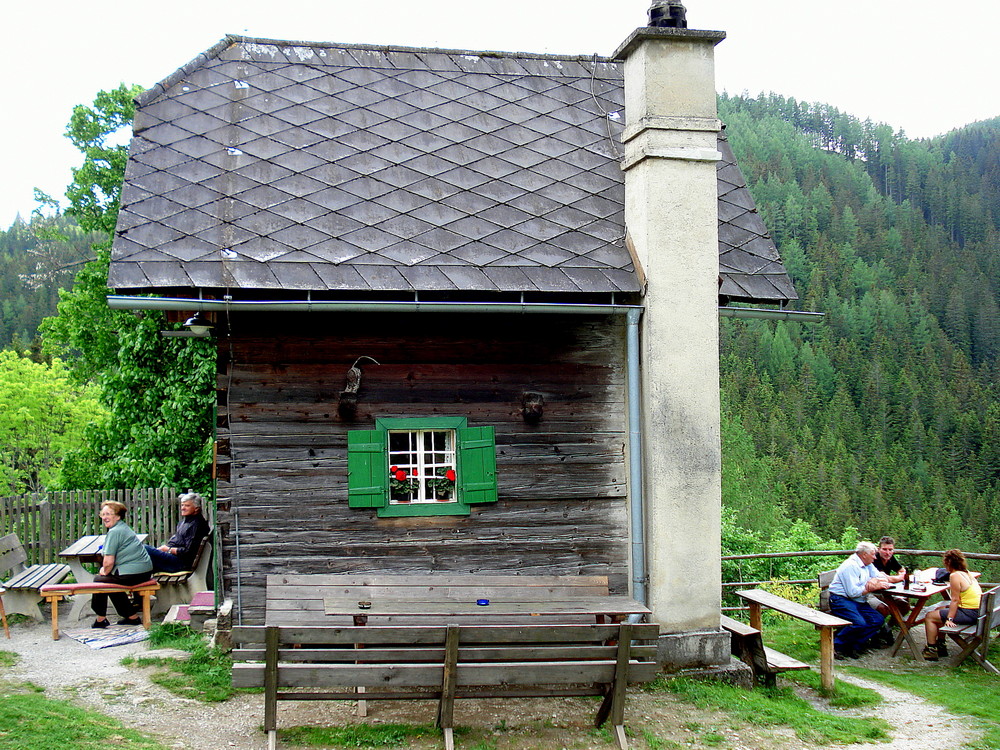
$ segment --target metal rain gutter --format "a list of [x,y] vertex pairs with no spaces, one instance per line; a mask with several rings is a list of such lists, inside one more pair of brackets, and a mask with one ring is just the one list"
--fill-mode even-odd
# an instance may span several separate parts
[[256,301],[153,297],[139,297],[119,295],[107,295],[109,308],[129,310],[190,310],[224,312],[282,312],[287,311],[310,312],[456,312],[507,313],[598,314],[626,314],[629,310],[642,308],[635,305],[598,304],[514,303],[427,302],[413,301],[384,302],[380,301],[335,301],[279,300]]
[[824,313],[789,310],[782,310],[761,308],[723,307],[719,306],[720,317],[728,317],[744,319],[759,319],[793,321],[808,323],[820,322],[825,317]]
[[643,473],[641,423],[639,325],[641,309],[631,309],[627,317],[627,389],[629,435],[628,439],[629,455],[629,491],[632,549],[632,597],[643,604],[647,604],[645,551]]

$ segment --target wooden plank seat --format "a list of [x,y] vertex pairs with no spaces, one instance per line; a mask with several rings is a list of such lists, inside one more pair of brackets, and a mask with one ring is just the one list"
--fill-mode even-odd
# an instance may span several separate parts
[[[38,606],[42,599],[39,591],[44,585],[60,583],[70,575],[70,566],[58,563],[27,565],[27,554],[16,533],[0,536],[0,588],[4,588],[3,599],[0,605],[4,614],[24,614],[38,621],[44,619]],[[10,575],[8,580],[1,579]]]
[[992,632],[1000,627],[1000,585],[983,592],[980,605],[980,613],[976,623],[964,626],[942,626],[939,632],[951,638],[960,648],[960,652],[949,662],[950,666],[958,666],[970,656],[987,671],[993,674],[1000,674],[1000,670],[987,659]]
[[755,682],[774,687],[776,680],[776,675],[784,671],[809,669],[810,665],[795,659],[764,645],[760,630],[740,621],[722,615],[720,625],[731,634],[731,653],[752,668]]
[[811,608],[759,589],[737,591],[736,595],[747,601],[749,606],[749,619],[751,627],[761,630],[762,626],[761,609],[766,607],[812,624],[820,633],[820,670],[823,689],[827,691],[833,691],[835,684],[833,665],[834,661],[833,636],[835,628],[851,625],[849,621]]
[[90,583],[58,584],[43,586],[40,593],[43,598],[51,604],[52,637],[54,641],[59,639],[58,621],[58,603],[64,598],[75,595],[91,595],[95,593],[128,593],[141,597],[142,625],[148,630],[151,626],[151,597],[161,588],[154,579],[137,584],[128,586],[106,583]]
[[[333,599],[348,601],[378,601],[383,599],[423,601],[432,600],[453,600],[457,602],[474,602],[484,598],[493,601],[540,601],[586,597],[607,597],[609,593],[607,576],[500,576],[457,574],[409,575],[351,574],[273,574],[267,576],[265,623],[282,625],[324,625],[351,624],[355,619],[337,620],[326,613],[324,600]],[[426,622],[426,619],[414,621],[404,617],[382,618],[373,616],[368,620],[373,624],[395,624],[409,622]],[[493,611],[483,608],[480,618],[462,617],[463,621],[488,618],[491,623],[502,622]],[[520,617],[509,620],[518,623]]]
[[457,698],[604,696],[594,720],[598,727],[610,719],[618,745],[625,750],[624,711],[627,685],[652,681],[658,673],[655,642],[660,632],[656,624],[602,624],[458,625],[240,626],[233,628],[234,656],[233,683],[236,687],[265,687],[265,725],[271,750],[276,747],[278,700],[357,700],[362,687],[364,700],[434,700],[438,702],[437,723],[443,730],[446,750],[453,750],[454,703]]
[[200,542],[190,569],[176,572],[153,571],[151,578],[160,584],[161,588],[154,601],[154,613],[165,614],[172,606],[190,603],[195,594],[209,589],[208,582],[208,574],[211,558],[212,546],[210,541],[211,533]]

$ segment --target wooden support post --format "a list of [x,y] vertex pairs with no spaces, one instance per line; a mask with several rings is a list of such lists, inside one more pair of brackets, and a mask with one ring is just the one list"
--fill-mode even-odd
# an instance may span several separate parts
[[831,627],[820,627],[820,666],[822,686],[825,692],[833,692],[835,686],[834,667],[834,629]]
[[632,625],[626,623],[621,625],[619,631],[616,664],[613,681],[598,711],[594,725],[600,727],[609,717],[613,726],[616,740],[620,750],[627,750],[627,739],[624,732],[624,706],[628,681],[629,659],[632,635]]
[[46,595],[44,598],[51,604],[51,617],[52,639],[55,640],[59,640],[58,613],[58,602],[62,599],[62,595],[58,594]]
[[0,619],[2,619],[3,628],[7,639],[10,639],[10,634],[5,610],[4,608],[2,596],[5,591],[4,589],[0,588]]
[[750,626],[758,630],[762,630],[762,623],[761,612],[762,608],[760,602],[749,601],[749,622]]
[[446,750],[454,750],[453,728],[454,724],[453,719],[455,696],[457,681],[457,666],[460,637],[460,626],[452,624],[447,626],[446,633],[441,695],[438,708],[437,725],[443,729]]
[[152,591],[142,591],[140,593],[142,604],[142,620],[144,628],[148,631],[151,627],[151,603]]
[[267,626],[265,630],[265,659],[264,678],[265,698],[264,729],[268,732],[269,740],[269,748],[273,747],[276,742],[276,723],[278,679],[279,637],[279,628],[275,626]]

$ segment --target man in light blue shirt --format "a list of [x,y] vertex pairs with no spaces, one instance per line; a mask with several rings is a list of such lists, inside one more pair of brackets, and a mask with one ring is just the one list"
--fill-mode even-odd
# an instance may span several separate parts
[[834,640],[835,658],[857,658],[878,632],[885,617],[867,603],[867,597],[871,593],[885,589],[891,586],[887,578],[874,567],[873,562],[877,554],[877,547],[870,542],[863,541],[858,543],[855,553],[839,566],[829,587],[831,614],[849,620],[852,624],[839,629]]

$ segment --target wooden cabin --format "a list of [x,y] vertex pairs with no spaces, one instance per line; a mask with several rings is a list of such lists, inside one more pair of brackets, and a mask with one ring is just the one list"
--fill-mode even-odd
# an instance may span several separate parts
[[[666,44],[703,59],[722,38],[721,33],[641,28],[614,59],[362,46],[228,37],[140,96],[109,278],[115,307],[171,310],[177,321],[197,312],[211,321],[218,346],[218,513],[225,591],[243,624],[262,621],[265,573],[359,572],[607,575],[613,593],[647,592],[660,621],[679,633],[718,626],[718,592],[676,608],[670,596],[690,596],[671,580],[688,563],[709,571],[718,564],[717,498],[710,497],[718,449],[717,370],[665,366],[650,344],[670,339],[700,362],[717,362],[718,301],[785,303],[796,296],[716,121],[697,110],[716,94],[703,80],[695,110],[656,127],[695,131],[697,152],[682,144],[629,156],[636,142],[624,72],[637,44]],[[686,171],[664,181],[685,200],[698,200],[697,217],[664,196],[661,212],[686,226],[708,228],[695,242],[682,231],[637,231],[626,204],[628,173],[676,160]],[[708,499],[696,498],[689,478],[668,524],[641,531],[631,486],[645,482],[649,498],[671,491],[670,471],[646,479],[638,452],[661,459],[676,449],[683,473],[704,462]],[[677,321],[677,314],[652,314],[655,290],[709,332],[690,341],[643,328],[651,320]],[[657,384],[677,375],[689,395],[704,389],[708,412],[674,418]],[[676,274],[668,271],[647,246],[650,234],[671,236],[677,246]],[[708,443],[656,433],[691,419]],[[676,547],[683,563],[664,578],[662,550]],[[641,537],[649,535],[660,548],[645,573]],[[682,451],[701,451],[709,460],[688,461]]]

